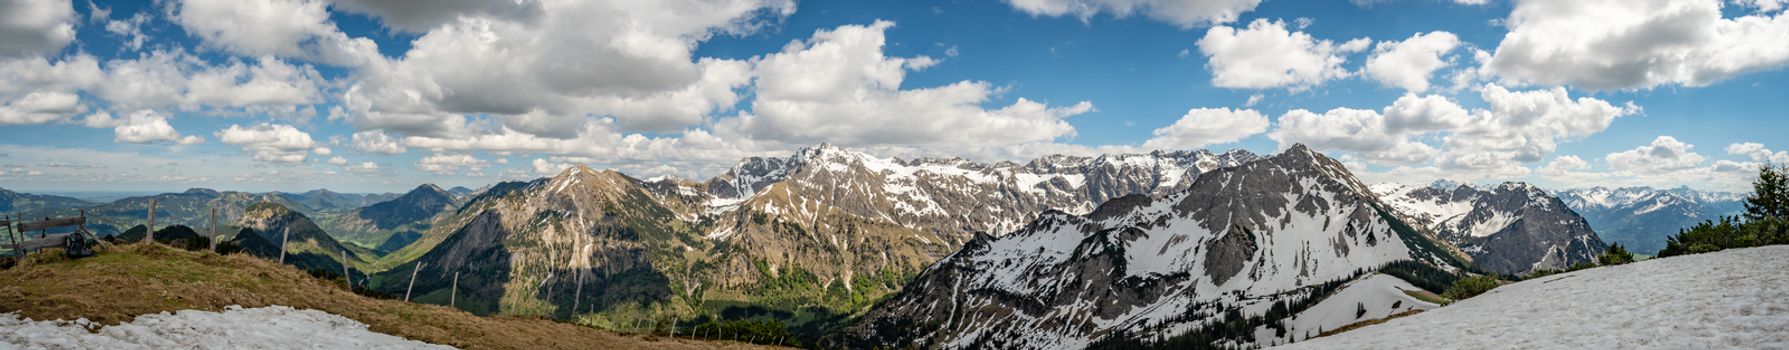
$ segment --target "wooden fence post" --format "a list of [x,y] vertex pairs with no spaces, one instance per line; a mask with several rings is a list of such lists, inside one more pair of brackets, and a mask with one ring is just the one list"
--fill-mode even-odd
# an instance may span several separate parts
[[460,271],[453,271],[453,289],[447,293],[447,307],[457,307],[453,303],[460,299]]
[[412,274],[406,292],[404,301],[408,302],[411,300],[411,296],[414,286],[414,284],[417,274],[421,267],[421,263],[422,262],[418,261],[413,269]]
[[283,264],[285,259],[286,253],[286,246],[289,239],[290,230],[290,226],[287,226],[284,231],[282,235],[282,242],[280,245],[279,263]]
[[0,219],[0,225],[4,225],[7,232],[7,236],[12,245],[13,250],[17,251],[19,249],[17,232],[14,231],[15,227],[11,223],[11,217],[9,216],[4,219]]
[[215,206],[211,208],[210,225],[210,249],[212,252],[216,252],[217,240],[217,226],[216,219],[217,215]]
[[349,266],[350,262],[347,257],[345,249],[342,249],[341,252],[342,259],[341,263],[343,267],[345,283],[350,291],[352,291],[351,275]]
[[572,316],[575,321],[576,318],[576,311],[580,305],[581,299],[581,291],[583,284],[582,282],[583,278],[583,271],[578,269],[578,275],[576,280],[578,285],[576,286],[574,296],[574,304],[572,310]]
[[146,235],[144,242],[154,242],[153,238],[155,229],[155,218],[156,200],[152,197],[148,203]]

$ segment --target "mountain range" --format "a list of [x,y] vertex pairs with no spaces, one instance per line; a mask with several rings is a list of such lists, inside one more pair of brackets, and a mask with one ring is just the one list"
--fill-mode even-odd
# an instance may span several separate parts
[[[828,145],[805,148],[786,158],[751,158],[712,181],[641,180],[618,173],[575,166],[544,180],[498,184],[466,201],[413,244],[392,254],[416,257],[421,264],[396,265],[384,275],[396,280],[422,265],[416,289],[420,294],[447,288],[453,270],[479,278],[480,287],[461,287],[474,311],[571,317],[572,307],[599,325],[634,316],[640,303],[683,318],[708,313],[789,313],[824,321],[860,311],[900,288],[906,279],[954,250],[977,233],[999,235],[1047,210],[1089,212],[1098,200],[1130,194],[1170,193],[1186,186],[1201,173],[1258,158],[1250,153],[1171,152],[1093,157],[1049,157],[1026,163],[981,164],[960,159],[903,160],[877,157]],[[616,285],[632,285],[632,294],[600,290]]]
[[421,237],[421,232],[428,230],[433,218],[442,212],[454,208],[458,203],[457,196],[433,184],[423,184],[395,198],[367,205],[317,213],[319,224],[336,238],[383,252],[389,252],[403,247]]
[[498,183],[478,189],[422,185],[402,194],[344,194],[322,189],[301,193],[250,193],[197,189],[97,204],[63,200],[33,213],[86,210],[103,224],[140,224],[147,199],[158,200],[157,223],[205,227],[209,208],[217,207],[229,247],[272,258],[289,230],[288,262],[325,274],[351,263],[355,284],[391,296],[410,294],[419,302],[452,305],[475,313],[547,317],[614,329],[644,319],[716,319],[776,321],[811,340],[856,347],[1126,347],[1183,342],[1259,346],[1294,342],[1347,324],[1435,306],[1411,295],[1446,285],[1419,277],[1466,270],[1510,275],[1589,262],[1604,248],[1604,218],[1678,212],[1635,203],[1696,203],[1691,212],[1730,207],[1732,195],[1666,190],[1650,196],[1599,194],[1592,189],[1549,192],[1527,184],[1463,185],[1444,181],[1424,186],[1366,185],[1335,160],[1300,145],[1266,157],[1243,151],[1189,151],[1043,157],[1024,162],[980,163],[958,158],[889,159],[821,143],[784,157],[751,157],[709,181],[640,178],[576,165],[546,178]]
[[60,196],[22,193],[0,188],[0,213],[13,214],[49,209],[71,208],[91,205],[92,203],[76,198]]
[[991,348],[1080,348],[1116,338],[1212,337],[1213,341],[1253,345],[1257,340],[1252,332],[1229,334],[1206,333],[1214,319],[1237,321],[1326,297],[1339,284],[1396,261],[1422,260],[1437,266],[1457,266],[1461,260],[1434,237],[1411,227],[1336,161],[1298,145],[1274,156],[1205,174],[1192,181],[1186,189],[1156,198],[1137,194],[1109,201],[1084,216],[1053,210],[1006,237],[981,235],[923,273],[898,295],[875,308],[850,329],[850,347]]
[[1612,243],[1620,243],[1636,253],[1653,254],[1664,247],[1666,237],[1676,234],[1682,229],[1705,221],[1718,220],[1723,216],[1739,215],[1743,210],[1745,194],[1728,192],[1699,191],[1687,188],[1659,189],[1648,187],[1627,187],[1612,189],[1601,187],[1561,190],[1555,194],[1575,211],[1581,214],[1604,239]]

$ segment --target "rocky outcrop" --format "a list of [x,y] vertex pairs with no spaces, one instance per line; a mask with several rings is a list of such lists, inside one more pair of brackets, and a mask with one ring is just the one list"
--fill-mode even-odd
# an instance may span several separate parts
[[1400,210],[1411,214],[1416,223],[1432,229],[1441,237],[1467,253],[1476,266],[1486,271],[1502,274],[1519,274],[1538,269],[1563,269],[1578,263],[1595,261],[1595,256],[1605,248],[1605,244],[1587,222],[1563,202],[1537,187],[1523,183],[1511,182],[1482,188],[1443,182],[1428,186],[1408,186],[1385,184],[1374,187],[1384,200]]

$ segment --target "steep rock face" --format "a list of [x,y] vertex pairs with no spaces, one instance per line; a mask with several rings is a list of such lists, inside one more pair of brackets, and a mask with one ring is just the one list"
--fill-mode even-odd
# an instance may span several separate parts
[[[457,306],[480,313],[551,316],[568,318],[579,313],[595,313],[601,318],[620,308],[654,305],[673,307],[681,304],[664,303],[672,296],[674,282],[663,271],[688,272],[707,247],[689,245],[703,242],[675,212],[658,202],[641,182],[612,171],[598,171],[577,165],[554,177],[533,182],[500,184],[442,220],[455,226],[415,260],[382,273],[388,280],[407,281],[417,261],[421,263],[414,292],[422,302],[446,303],[453,273],[462,274]],[[392,282],[375,288],[394,294],[403,292],[409,285]],[[691,291],[695,287],[681,284],[676,290]]]
[[749,197],[769,184],[782,180],[788,173],[787,159],[780,158],[752,157],[746,159],[727,172],[707,182],[707,191],[715,196],[723,198],[740,198]]
[[1591,262],[1605,247],[1605,243],[1584,219],[1558,199],[1533,185],[1511,182],[1492,187],[1481,188],[1445,182],[1439,182],[1429,186],[1378,185],[1373,188],[1390,205],[1411,215],[1416,224],[1431,228],[1441,237],[1469,254],[1475,265],[1487,271],[1503,274],[1518,274],[1537,269],[1562,269],[1581,262]]
[[1603,239],[1611,243],[1620,243],[1635,253],[1652,254],[1663,248],[1667,237],[1695,224],[1741,213],[1745,195],[1739,193],[1700,191],[1687,188],[1659,189],[1648,187],[1629,187],[1613,189],[1594,187],[1561,191],[1555,193],[1566,205],[1582,215]]
[[750,194],[745,197],[712,197],[704,211],[706,239],[720,243],[718,268],[707,277],[716,287],[749,295],[784,293],[761,290],[765,281],[781,279],[784,274],[812,275],[818,285],[806,294],[842,311],[861,309],[870,301],[898,289],[900,277],[910,275],[952,252],[978,231],[998,236],[1014,230],[1047,209],[1086,214],[1099,201],[1130,194],[1163,194],[1183,189],[1202,173],[1258,158],[1242,150],[1217,155],[1206,151],[1084,157],[1052,156],[1025,163],[981,164],[958,158],[908,160],[881,158],[824,144],[801,150],[787,159],[750,158],[727,174],[707,183],[708,191],[654,191],[673,202],[690,202],[689,192],[713,195]]
[[[1006,237],[978,236],[957,252],[931,266],[893,298],[875,307],[837,341],[854,346],[945,348],[1077,348],[1110,337],[1145,339],[1176,336],[1210,326],[1223,314],[1261,315],[1272,303],[1316,298],[1308,287],[1349,279],[1361,271],[1399,260],[1434,259],[1444,254],[1427,236],[1395,223],[1399,215],[1386,211],[1374,196],[1337,162],[1298,145],[1276,156],[1202,174],[1184,190],[1153,199],[1138,195],[1108,201],[1086,216],[1052,211]],[[1253,342],[1250,334],[1234,344]]]

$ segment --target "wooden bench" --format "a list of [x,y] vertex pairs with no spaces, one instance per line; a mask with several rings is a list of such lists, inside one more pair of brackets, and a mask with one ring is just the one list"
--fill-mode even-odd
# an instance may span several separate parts
[[[13,254],[19,255],[47,248],[60,247],[69,247],[71,239],[82,239],[78,247],[87,247],[85,252],[67,252],[74,256],[82,256],[91,255],[90,245],[86,244],[86,239],[98,240],[85,228],[86,218],[83,211],[82,216],[66,218],[47,218],[43,220],[34,222],[20,222],[15,225],[9,222],[0,221],[12,230],[13,236],[23,236],[24,241],[13,240]],[[35,239],[31,238],[28,233],[32,231],[46,231],[50,229],[60,227],[75,227],[75,232],[50,234],[46,232],[42,233]]]

